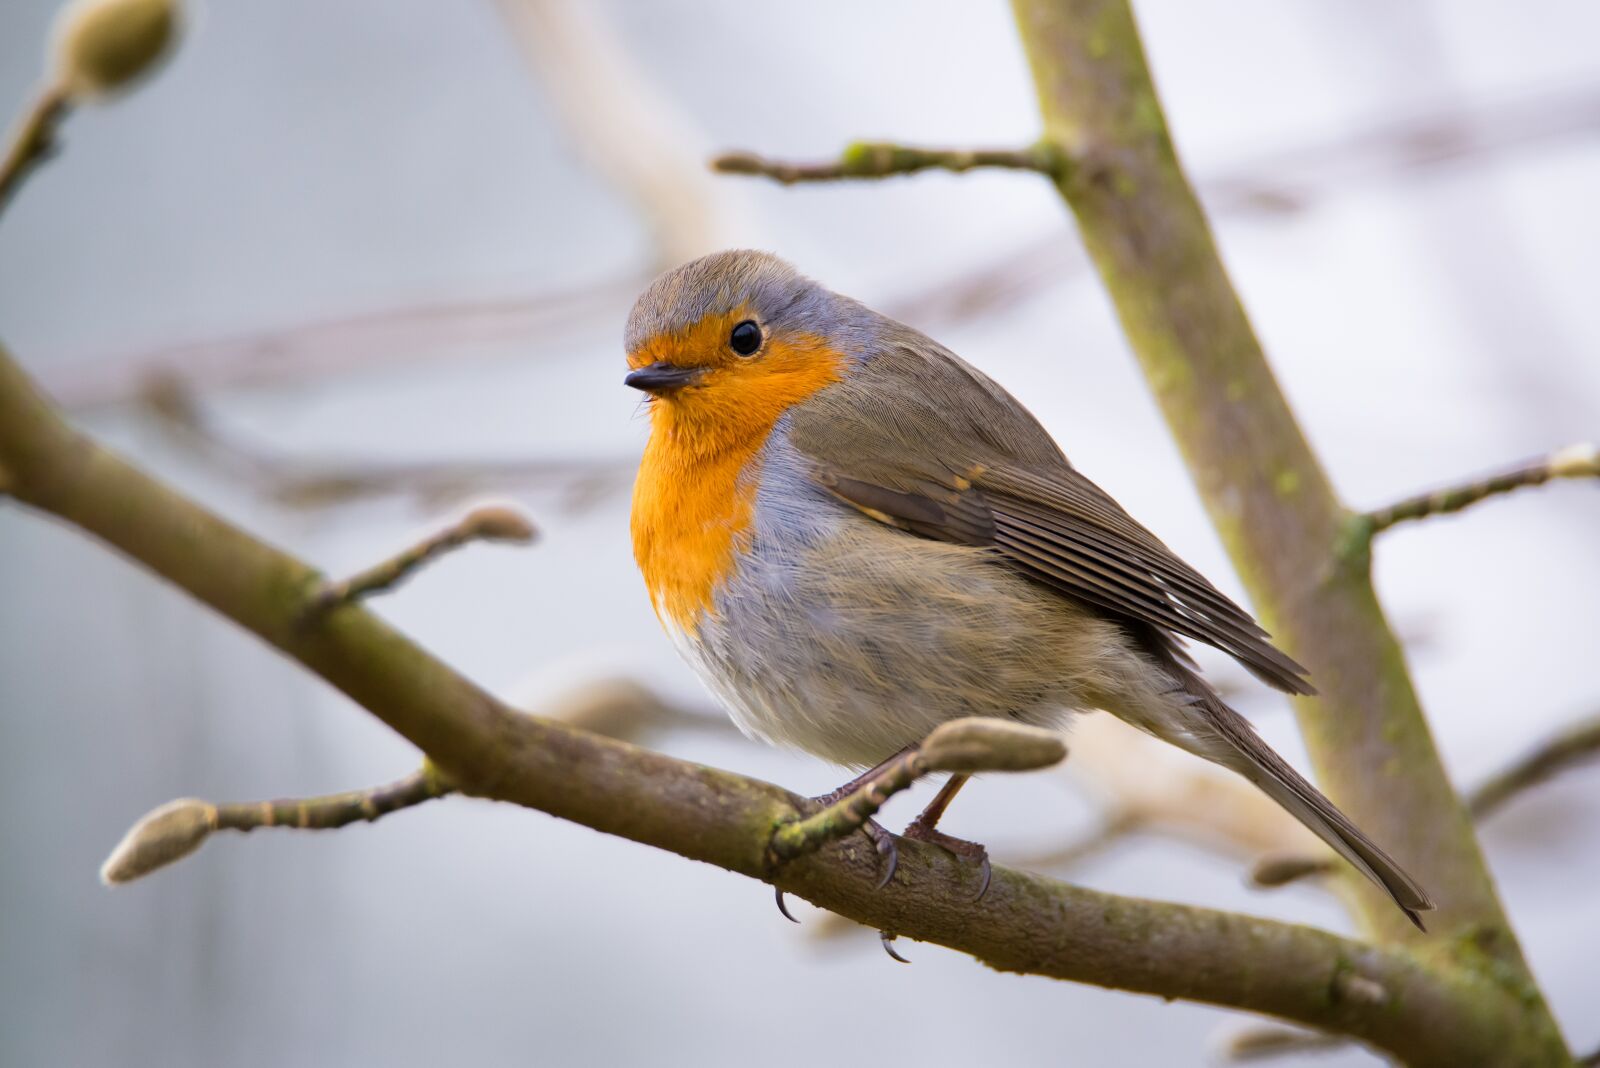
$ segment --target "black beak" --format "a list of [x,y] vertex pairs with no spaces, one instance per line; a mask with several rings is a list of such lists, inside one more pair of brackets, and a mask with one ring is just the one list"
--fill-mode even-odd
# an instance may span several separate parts
[[701,368],[683,367],[664,362],[657,362],[631,372],[624,379],[625,384],[633,388],[652,393],[661,393],[680,388],[693,382],[700,376]]

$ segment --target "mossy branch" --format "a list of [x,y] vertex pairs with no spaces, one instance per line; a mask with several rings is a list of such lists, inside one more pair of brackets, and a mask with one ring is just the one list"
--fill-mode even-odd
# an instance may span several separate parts
[[931,169],[960,173],[978,169],[1000,169],[1030,171],[1055,176],[1065,162],[1050,144],[1040,144],[1020,149],[948,149],[919,147],[877,142],[858,142],[848,145],[836,159],[813,162],[791,162],[770,159],[747,152],[730,152],[713,158],[711,168],[719,173],[767,177],[784,185],[911,175]]
[[[0,462],[13,473],[15,499],[93,535],[246,628],[330,682],[420,748],[460,792],[519,804],[763,880],[864,925],[955,948],[998,968],[1255,1011],[1350,1036],[1419,1063],[1514,1063],[1529,1049],[1522,1006],[1487,978],[1432,970],[1405,952],[1376,948],[1313,929],[1205,909],[1099,893],[1000,867],[980,908],[968,901],[955,861],[935,847],[901,840],[899,870],[892,884],[877,891],[878,855],[856,839],[828,841],[816,853],[773,867],[768,846],[776,829],[802,818],[805,801],[776,786],[675,759],[511,710],[355,603],[304,625],[305,606],[322,586],[314,570],[211,514],[66,425],[0,348]],[[1340,994],[1351,969],[1408,1006],[1404,1014]]]
[[[1526,1064],[1569,1064],[1570,1055],[1530,973],[1491,881],[1467,814],[1444,772],[1398,643],[1377,600],[1367,569],[1351,566],[1338,554],[1349,519],[1286,402],[1219,256],[1205,215],[1176,155],[1128,0],[1013,0],[1013,8],[1038,92],[1046,139],[1073,163],[1055,178],[1217,529],[1264,623],[1292,656],[1309,666],[1321,696],[1296,702],[1296,710],[1318,778],[1330,797],[1440,898],[1435,932],[1476,938],[1478,960],[1509,981],[1527,1006],[1520,1027],[1541,1049]],[[1340,881],[1363,927],[1384,944],[1410,945],[1423,938],[1377,894],[1348,877]]]

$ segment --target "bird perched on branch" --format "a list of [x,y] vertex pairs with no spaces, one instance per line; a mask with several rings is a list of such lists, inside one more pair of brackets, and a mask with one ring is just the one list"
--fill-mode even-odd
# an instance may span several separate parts
[[[1249,779],[1381,888],[1414,921],[1433,904],[1422,888],[1324,796],[1276,754],[1200,675],[1181,645],[1186,637],[1216,646],[1266,683],[1290,694],[1313,694],[1304,668],[1271,644],[1261,627],[1072,466],[1044,429],[1011,395],[935,341],[819,285],[768,253],[733,250],[704,257],[660,276],[638,300],[626,326],[627,384],[650,394],[650,435],[632,500],[632,544],[657,615],[680,649],[746,733],[856,768],[878,766],[958,716],[986,715],[1051,727],[1078,709],[1097,708]],[[935,825],[965,777],[955,776],[906,832],[988,867],[983,847],[945,835]],[[893,876],[893,839],[870,822],[869,830]]]

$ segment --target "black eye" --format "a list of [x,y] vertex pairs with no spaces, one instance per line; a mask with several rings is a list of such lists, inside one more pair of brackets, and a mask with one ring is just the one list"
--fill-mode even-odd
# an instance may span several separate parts
[[732,329],[729,342],[733,350],[741,356],[750,356],[754,354],[760,349],[763,339],[761,329],[754,321],[746,320],[740,322]]

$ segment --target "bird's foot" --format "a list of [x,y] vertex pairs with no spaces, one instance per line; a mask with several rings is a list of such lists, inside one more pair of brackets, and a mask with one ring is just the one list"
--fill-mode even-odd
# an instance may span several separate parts
[[[893,835],[870,817],[862,825],[859,831],[867,837],[882,860],[882,873],[875,888],[882,889],[892,880],[898,866],[898,850]],[[833,791],[810,799],[814,804],[824,808],[837,802],[852,793],[865,779],[878,770],[874,770]],[[774,888],[777,908],[784,917],[792,922],[800,923],[787,908],[784,890]]]
[[925,842],[945,850],[958,858],[978,865],[980,881],[979,887],[972,900],[976,902],[982,899],[988,891],[992,877],[992,866],[986,849],[982,844],[954,837],[938,830],[921,816],[906,828],[903,838]]

